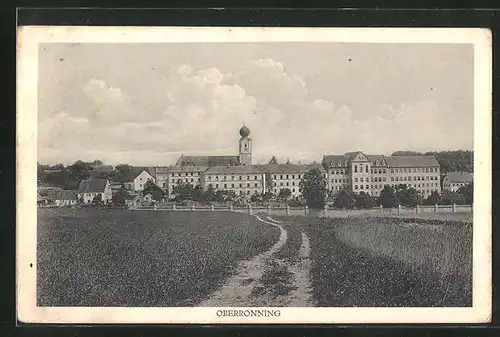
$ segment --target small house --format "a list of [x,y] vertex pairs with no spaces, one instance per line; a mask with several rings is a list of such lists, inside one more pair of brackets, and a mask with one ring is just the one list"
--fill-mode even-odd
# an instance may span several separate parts
[[443,181],[443,189],[449,190],[453,192],[457,191],[459,189],[464,186],[468,185],[468,184],[473,182],[473,174],[468,172],[448,172],[444,178]]
[[112,192],[110,182],[106,179],[87,179],[81,181],[78,189],[77,196],[78,199],[83,201],[84,204],[91,204],[95,197],[100,196],[103,204],[109,204],[112,200]]
[[68,206],[72,206],[77,204],[77,190],[48,190],[45,199],[47,200],[47,204],[58,207]]

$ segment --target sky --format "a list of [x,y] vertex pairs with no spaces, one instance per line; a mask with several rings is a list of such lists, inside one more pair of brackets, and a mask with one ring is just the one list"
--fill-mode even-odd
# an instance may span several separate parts
[[102,160],[105,164],[172,165],[180,155],[238,155],[239,128],[245,123],[251,131],[254,163],[265,163],[274,155],[281,161],[304,162],[321,161],[323,154],[339,154],[360,150],[367,154],[390,154],[397,150],[431,151],[450,150],[473,150],[473,46],[464,44],[309,43],[236,43],[74,44],[64,43],[39,45],[38,102],[38,162],[49,164],[62,163],[68,165],[77,160]]

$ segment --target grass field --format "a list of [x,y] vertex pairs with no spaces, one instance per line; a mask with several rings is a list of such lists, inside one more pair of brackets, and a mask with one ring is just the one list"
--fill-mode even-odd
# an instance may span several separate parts
[[267,249],[278,240],[279,230],[258,221],[253,217],[235,213],[172,212],[104,210],[99,211],[68,209],[39,209],[38,214],[38,236],[37,297],[39,306],[187,306],[194,305],[209,294],[232,273],[238,261],[250,258]]
[[402,218],[366,217],[334,218],[279,217],[281,220],[306,232],[311,239],[312,255],[312,273],[314,298],[317,306],[472,306],[472,224],[464,222]]
[[[270,249],[280,239],[280,230],[247,214],[220,212],[184,212],[54,209],[38,209],[38,266],[37,296],[39,306],[195,306],[221,288],[230,277],[238,274],[238,262],[249,260]],[[249,265],[247,269],[260,277],[244,279],[241,285],[237,276],[228,289],[235,290],[251,283],[255,284],[248,297],[287,298],[304,288],[315,306],[403,306],[471,306],[472,299],[472,223],[465,221],[419,219],[406,217],[350,216],[336,218],[272,216],[281,223],[287,235],[279,249],[262,260],[262,274],[255,273],[257,266]],[[308,238],[310,249],[310,264],[302,265],[299,250],[304,243],[304,235]],[[297,281],[297,275],[307,275],[308,285]],[[306,274],[294,274],[298,263]]]

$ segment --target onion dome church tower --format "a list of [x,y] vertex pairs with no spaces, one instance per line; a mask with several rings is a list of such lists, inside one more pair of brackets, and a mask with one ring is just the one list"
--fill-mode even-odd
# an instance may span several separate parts
[[243,125],[239,131],[239,133],[241,137],[239,141],[239,160],[241,165],[252,165],[252,142],[250,136],[249,138],[250,132],[249,128],[244,125]]

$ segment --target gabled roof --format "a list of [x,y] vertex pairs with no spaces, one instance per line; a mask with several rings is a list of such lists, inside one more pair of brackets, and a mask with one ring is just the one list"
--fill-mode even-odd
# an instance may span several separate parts
[[317,169],[324,174],[325,170],[321,164],[266,164],[264,165],[260,165],[261,169],[266,172],[269,172],[273,174],[290,173],[305,173],[312,169]]
[[184,172],[202,172],[208,169],[208,166],[180,166],[176,167],[172,167],[168,169],[168,172],[173,172],[177,173]]
[[183,155],[177,160],[176,166],[219,166],[240,165],[239,156],[230,155],[216,156],[187,156]]
[[[406,156],[394,156],[374,155],[365,155],[372,164],[372,165],[379,164],[376,166],[381,166],[380,163],[384,159],[388,167],[437,167],[439,164],[434,155]],[[334,167],[345,167],[349,165],[351,161],[359,152],[349,152],[343,155],[326,155],[323,157],[322,164],[326,169],[331,166]]]
[[473,173],[465,172],[448,172],[445,178],[450,182],[467,182],[465,183],[473,182]]
[[78,189],[78,193],[103,193],[105,189],[106,185],[108,181],[107,179],[87,179],[81,181]]
[[51,200],[76,200],[77,196],[77,191],[75,190],[48,190],[47,193],[46,199]]
[[259,165],[240,165],[236,166],[217,166],[209,167],[205,172],[205,173],[210,174],[260,174],[264,173],[262,169]]
[[346,155],[325,155],[323,158],[322,163],[325,169],[331,166],[340,167],[347,167],[349,164],[350,157]]
[[435,156],[431,155],[422,155],[418,156],[392,156],[386,157],[387,162],[389,167],[395,167],[393,168],[404,167],[416,168],[421,167],[439,167],[439,164]]
[[164,193],[166,193],[165,189],[158,185],[159,184],[153,183],[141,191],[142,194],[149,193],[154,190],[158,190]]
[[153,177],[153,174],[150,173],[148,169],[149,168],[139,167],[133,167],[132,170],[127,172],[122,179],[123,179],[122,182],[130,182],[132,181],[144,171],[145,171]]
[[372,165],[377,166],[382,166],[381,163],[384,159],[387,164],[386,157],[383,155],[365,155],[370,161]]
[[46,196],[48,192],[48,191],[59,190],[63,190],[63,189],[59,187],[45,186],[39,186],[37,189],[38,193],[42,196]]

